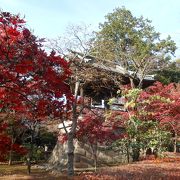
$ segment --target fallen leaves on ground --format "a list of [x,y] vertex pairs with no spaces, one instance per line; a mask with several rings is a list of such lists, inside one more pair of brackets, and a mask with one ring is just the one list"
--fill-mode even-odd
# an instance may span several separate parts
[[175,180],[179,180],[180,178],[180,160],[176,161],[176,159],[169,158],[166,159],[152,160],[141,161],[136,163],[125,165],[118,166],[114,167],[109,167],[103,168],[97,173],[89,173],[81,174],[80,178],[78,179],[85,180]]

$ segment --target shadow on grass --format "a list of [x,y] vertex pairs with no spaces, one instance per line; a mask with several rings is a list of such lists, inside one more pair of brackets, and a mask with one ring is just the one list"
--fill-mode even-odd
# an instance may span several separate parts
[[40,169],[33,167],[32,167],[30,176],[29,174],[28,176],[27,170],[27,166],[23,165],[10,165],[12,166],[4,165],[0,165],[0,179],[5,180],[12,180],[31,179],[36,180],[40,179],[49,180],[60,179],[64,180],[68,179],[66,175],[62,174],[55,175],[50,172],[43,170],[45,169]]

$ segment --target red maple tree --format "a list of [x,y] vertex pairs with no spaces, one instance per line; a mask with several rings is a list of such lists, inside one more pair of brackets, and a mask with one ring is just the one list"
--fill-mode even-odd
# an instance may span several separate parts
[[168,85],[164,85],[160,82],[156,82],[153,86],[149,87],[146,91],[144,91],[141,93],[139,101],[143,103],[140,104],[144,111],[148,112],[149,113],[145,115],[147,116],[142,116],[142,114],[139,114],[141,118],[145,120],[152,119],[153,119],[160,123],[160,125],[165,126],[171,131],[174,137],[174,152],[176,152],[176,148],[177,140],[180,134],[180,94],[179,87],[178,83],[177,85],[172,83]]
[[126,106],[126,111],[121,113],[122,115],[122,119],[124,119],[125,125],[128,120],[137,121],[137,125],[135,121],[133,122],[136,126],[135,125],[137,133],[141,130],[141,132],[145,132],[148,130],[146,129],[145,128],[143,131],[142,126],[139,126],[141,124],[146,124],[146,127],[148,122],[154,122],[159,129],[165,129],[168,131],[170,131],[174,138],[174,150],[176,153],[176,146],[178,138],[180,134],[180,95],[179,86],[174,84],[164,85],[160,82],[156,82],[155,84],[144,90],[136,89],[125,89],[124,92],[127,101]]
[[[42,40],[34,36],[26,27],[24,19],[21,19],[19,15],[13,15],[8,12],[0,12],[0,114],[15,113],[19,118],[17,119],[21,120],[24,118],[31,120],[42,120],[50,114],[55,117],[60,117],[64,107],[64,103],[60,99],[64,95],[71,100],[71,94],[68,87],[64,81],[70,76],[69,63],[53,52],[47,54],[42,48]],[[9,139],[1,129],[0,132],[0,141],[7,142],[3,144],[8,144]],[[6,148],[0,147],[0,154],[6,153]],[[5,121],[2,118],[0,122],[1,128],[2,129]]]

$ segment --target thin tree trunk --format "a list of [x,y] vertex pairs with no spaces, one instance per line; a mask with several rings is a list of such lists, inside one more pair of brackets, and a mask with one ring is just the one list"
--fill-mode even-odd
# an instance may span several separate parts
[[11,126],[11,134],[12,132],[11,139],[11,144],[9,154],[9,158],[8,165],[12,165],[12,160],[13,150],[13,146],[15,142],[16,138],[14,138],[14,130]]
[[9,153],[9,160],[8,165],[12,165],[12,151],[14,150],[12,150],[14,142],[13,137],[10,138],[12,138],[11,141],[11,145]]
[[130,83],[132,89],[135,88],[135,84],[134,83],[133,78],[129,77]]
[[139,89],[142,89],[143,83],[143,79],[140,79],[138,86]]
[[177,151],[177,133],[175,133],[174,142],[174,153],[178,152]]
[[97,170],[97,147],[95,147],[96,149],[94,151],[94,169],[96,173]]
[[12,147],[9,152],[9,158],[8,165],[12,165]]
[[130,161],[130,155],[129,150],[130,142],[128,140],[128,143],[126,147],[127,159],[128,164]]
[[98,155],[94,154],[94,170],[96,173],[97,169],[97,156]]
[[30,152],[29,153],[27,159],[27,173],[30,174],[31,172],[31,165]]
[[31,172],[31,165],[32,161],[31,163],[33,156],[34,143],[33,145],[34,141],[34,133],[35,129],[34,131],[35,127],[32,128],[34,128],[31,133],[32,133],[31,136],[30,148],[29,151],[27,161],[27,166],[28,174],[32,173]]

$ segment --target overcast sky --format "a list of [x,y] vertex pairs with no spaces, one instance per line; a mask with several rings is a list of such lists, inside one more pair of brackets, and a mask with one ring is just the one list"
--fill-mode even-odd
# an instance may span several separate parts
[[116,7],[120,7],[124,6],[131,11],[134,16],[138,16],[142,15],[146,18],[152,20],[152,24],[158,32],[162,33],[162,37],[167,37],[168,33],[177,44],[178,48],[176,55],[180,59],[180,0],[0,0],[0,8],[4,11],[9,11],[12,13],[19,13],[23,16],[25,15],[26,20],[29,28],[31,28],[37,36],[41,37],[54,38],[63,34],[68,24],[77,24],[83,22],[87,24],[91,24],[94,28],[97,27],[100,22],[104,22],[104,17],[107,13],[111,13]]

